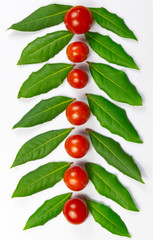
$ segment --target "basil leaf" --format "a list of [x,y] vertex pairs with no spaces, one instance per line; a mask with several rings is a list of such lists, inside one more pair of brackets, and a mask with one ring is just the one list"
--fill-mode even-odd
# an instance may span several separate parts
[[138,143],[142,143],[142,142],[137,132],[129,120],[128,119],[125,110],[112,103],[103,97],[101,96],[91,94],[87,94],[87,97],[91,112],[95,115],[97,119],[103,127],[107,128],[111,133],[116,134],[124,138],[125,140]]
[[61,63],[56,63],[58,64],[47,64],[40,69],[39,71],[35,72],[32,73],[29,77],[23,84],[18,94],[18,98],[24,97],[22,98],[28,98],[44,93],[46,93],[54,88],[56,88],[61,84],[62,84],[64,80],[67,76],[70,70],[72,70],[73,65]]
[[122,37],[137,40],[137,39],[133,32],[128,28],[123,19],[118,16],[117,15],[110,12],[106,9],[102,7],[100,8],[89,8],[92,14],[94,19],[100,26],[109,30]]
[[112,40],[109,36],[105,36],[95,32],[88,32],[86,33],[85,34],[86,38],[90,46],[98,55],[106,60],[111,63],[112,63],[126,67],[135,69],[139,70],[138,66],[137,66],[132,57],[128,55],[120,44],[118,44]]
[[71,7],[72,6],[66,5],[54,4],[50,4],[50,5],[42,7],[38,9],[27,17],[21,21],[12,25],[9,29],[12,29],[20,31],[35,31],[39,30],[56,25],[57,25],[63,22],[64,20],[64,16],[66,13]]
[[115,213],[112,209],[107,206],[100,203],[95,202],[90,200],[86,200],[88,208],[92,215],[95,221],[101,225],[101,226],[109,231],[114,234],[121,236],[125,236],[130,238],[131,237],[128,231],[126,226],[118,214]]
[[142,99],[135,87],[129,80],[125,72],[116,69],[108,65],[99,63],[88,62],[91,74],[95,82],[98,86],[101,89],[107,93],[109,97],[116,101],[127,103],[131,105],[137,106],[142,105]]
[[18,62],[18,65],[30,64],[37,63],[41,63],[46,61],[53,57],[57,54],[66,46],[73,36],[73,34],[67,31],[59,31],[51,33],[50,33],[42,37],[37,38],[26,46],[24,49]]
[[89,178],[94,185],[98,193],[106,197],[111,199],[120,205],[124,208],[133,211],[139,211],[136,206],[131,196],[127,190],[119,181],[115,175],[108,172],[103,168],[100,165],[92,163],[86,163],[86,165],[85,166],[89,176]]
[[110,138],[109,138],[94,131],[89,129],[87,129],[89,133],[90,138],[93,146],[98,154],[100,154],[107,162],[109,164],[113,166],[126,175],[134,179],[143,183],[144,183],[141,177],[141,174],[139,169],[133,159],[132,156],[128,155],[122,148],[119,143]]
[[57,183],[62,180],[64,173],[70,166],[70,163],[64,162],[51,162],[39,167],[40,168],[38,168],[22,177],[17,186],[12,196],[12,198],[15,197],[22,197],[29,196],[31,195],[39,192],[52,187]]
[[13,129],[21,127],[31,127],[49,121],[53,119],[65,110],[66,108],[74,99],[62,96],[58,96],[49,99],[40,101],[37,105],[36,105],[26,114],[23,117],[18,123],[13,126]]
[[72,127],[71,129],[67,129],[55,130],[49,131],[38,135],[26,142],[20,149],[11,167],[13,167],[24,164],[24,163],[35,160],[44,158],[46,156],[52,152],[68,135],[72,130]]
[[35,213],[32,215],[31,215],[26,224],[24,228],[24,230],[25,230],[38,226],[43,225],[50,220],[56,217],[62,212],[63,208],[64,205],[67,200],[70,199],[71,195],[71,193],[67,193],[65,194],[59,195],[49,200],[45,201],[43,205],[37,209]]

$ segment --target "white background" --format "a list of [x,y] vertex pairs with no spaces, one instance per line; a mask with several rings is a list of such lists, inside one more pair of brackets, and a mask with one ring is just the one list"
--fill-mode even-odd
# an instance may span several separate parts
[[[126,238],[113,235],[95,223],[91,215],[84,224],[77,226],[72,225],[67,222],[62,214],[42,227],[38,227],[24,232],[22,230],[27,219],[44,201],[64,192],[69,192],[63,182],[58,183],[55,187],[29,197],[18,199],[11,199],[11,195],[21,177],[28,172],[47,162],[62,160],[73,161],[66,153],[64,149],[64,141],[52,154],[41,160],[29,163],[11,170],[9,169],[21,145],[34,136],[48,130],[70,127],[64,113],[52,121],[32,128],[12,130],[12,126],[30,109],[43,98],[47,98],[58,95],[65,95],[86,101],[84,93],[92,93],[101,94],[109,99],[109,97],[97,87],[90,77],[89,84],[82,90],[76,90],[71,88],[65,80],[63,85],[47,94],[36,97],[32,99],[25,99],[17,100],[17,94],[21,85],[31,72],[39,69],[43,64],[24,66],[17,66],[16,64],[20,56],[21,51],[27,44],[38,36],[43,36],[48,32],[52,32],[56,30],[65,29],[64,24],[60,25],[34,33],[23,33],[10,30],[5,31],[10,25],[22,19],[42,5],[46,5],[52,3],[59,3],[72,4],[72,1],[54,0],[55,1],[28,0],[24,1],[18,0],[7,0],[1,1],[0,12],[0,75],[1,79],[0,92],[0,137],[1,145],[0,187],[1,191],[0,206],[0,224],[1,228],[0,235],[1,239],[23,240],[62,239],[81,240],[85,239],[92,240],[98,239],[113,240],[126,239]],[[101,1],[91,0],[73,0],[73,5],[81,4],[87,6],[99,7],[102,6],[124,18],[129,27],[133,30],[140,42],[123,39],[112,33],[100,28],[95,22],[91,30],[99,32],[103,34],[108,34],[117,42],[122,44],[126,51],[132,55],[141,69],[141,71],[126,69],[119,67],[116,68],[125,70],[131,80],[136,86],[143,98],[143,107],[134,107],[123,104],[116,103],[127,110],[129,118],[138,130],[145,144],[138,144],[127,142],[121,138],[111,134],[105,129],[100,126],[95,117],[91,116],[90,120],[83,126],[77,128],[73,133],[83,131],[84,128],[88,127],[92,128],[101,133],[111,137],[120,142],[123,148],[134,157],[141,170],[143,178],[146,184],[144,185],[133,180],[122,174],[114,168],[110,166],[96,153],[92,147],[83,160],[78,160],[74,162],[89,161],[101,164],[109,171],[116,174],[121,181],[129,190],[135,199],[140,210],[140,213],[134,213],[124,209],[112,201],[101,196],[97,193],[91,183],[80,193],[87,195],[91,198],[102,202],[112,207],[121,217],[125,222],[134,240],[152,239],[153,207],[153,116],[153,26],[153,0],[105,0]],[[64,48],[55,58],[50,60],[50,62],[68,62]],[[106,62],[90,50],[89,61],[102,62]]]

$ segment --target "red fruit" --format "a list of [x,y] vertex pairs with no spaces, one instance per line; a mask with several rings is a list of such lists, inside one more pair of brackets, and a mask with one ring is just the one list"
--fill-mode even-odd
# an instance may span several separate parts
[[88,215],[88,211],[89,212],[87,207],[84,201],[78,198],[72,198],[68,200],[64,205],[63,209],[63,213],[66,218],[70,223],[75,224],[79,224],[83,223],[86,219]]
[[71,32],[75,34],[82,34],[88,31],[90,28],[92,24],[93,18],[91,13],[89,9],[83,6],[77,6],[73,7],[65,14],[64,21],[65,24],[67,29]]
[[87,152],[89,148],[89,142],[87,138],[81,135],[73,135],[69,137],[68,137],[66,141],[65,142],[65,148],[67,152],[71,157],[76,158],[82,158]]
[[64,181],[67,187],[72,190],[75,191],[79,191],[83,189],[84,189],[87,184],[89,180],[88,174],[87,174],[86,170],[85,170],[79,166],[73,166],[75,167],[71,167],[65,171],[64,176]]
[[69,45],[68,46],[66,50],[66,52],[68,59],[72,62],[79,63],[77,62],[82,62],[86,60],[88,56],[89,50],[88,46],[85,43],[81,42],[74,42]]
[[86,85],[88,81],[88,76],[86,72],[80,69],[74,69],[70,71],[67,77],[67,80],[70,85],[75,88],[80,89],[86,86]]
[[83,102],[79,101],[75,101],[75,102],[69,104],[67,108],[66,109],[66,116],[69,122],[74,125],[81,125],[85,123],[88,119],[90,115],[90,110],[87,104]]

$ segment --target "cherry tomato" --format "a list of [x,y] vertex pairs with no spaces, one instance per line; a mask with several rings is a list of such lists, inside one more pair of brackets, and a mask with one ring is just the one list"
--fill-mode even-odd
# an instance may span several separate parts
[[82,62],[86,60],[88,56],[89,50],[88,46],[83,42],[74,42],[69,45],[68,46],[66,50],[66,52],[68,59],[72,62],[79,63],[77,62]]
[[88,119],[90,115],[90,110],[87,104],[83,102],[79,101],[75,101],[75,102],[69,104],[67,108],[66,109],[66,116],[69,122],[74,125],[81,125],[85,123]]
[[84,189],[87,184],[89,180],[88,173],[87,175],[86,169],[85,171],[82,167],[78,166],[73,166],[75,167],[71,167],[66,170],[64,174],[64,181],[67,187],[72,190],[75,191],[79,191],[83,189]]
[[68,137],[66,141],[65,142],[65,148],[67,152],[71,157],[76,158],[82,158],[87,152],[89,148],[89,143],[88,139],[84,136],[80,135],[73,135],[69,137]]
[[75,88],[80,89],[86,86],[86,85],[88,81],[88,76],[86,72],[80,69],[74,69],[70,71],[67,77],[67,80],[70,85]]
[[89,212],[87,207],[84,201],[78,198],[72,198],[68,200],[64,205],[63,209],[63,213],[66,218],[70,223],[75,224],[79,224],[83,223],[86,219],[88,215],[88,211]]
[[73,7],[65,14],[64,21],[65,24],[67,29],[71,32],[75,34],[82,34],[88,31],[90,28],[92,24],[93,18],[91,13],[89,9],[83,6],[77,6]]

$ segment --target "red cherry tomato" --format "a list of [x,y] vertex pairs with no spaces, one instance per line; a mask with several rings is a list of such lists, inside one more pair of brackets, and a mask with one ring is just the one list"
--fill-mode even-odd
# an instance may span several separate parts
[[83,189],[84,189],[87,184],[89,180],[88,174],[87,174],[86,170],[85,170],[79,166],[73,166],[75,167],[71,167],[66,170],[64,174],[64,181],[67,187],[72,190],[75,191],[79,191]]
[[69,104],[67,108],[66,109],[66,116],[69,122],[74,125],[81,125],[85,123],[88,119],[90,115],[90,110],[87,104],[83,102],[79,101],[75,101],[75,102]]
[[87,138],[81,135],[73,135],[69,137],[68,137],[66,141],[65,142],[65,148],[67,152],[71,157],[76,158],[82,158],[87,152],[89,148],[89,142]]
[[80,69],[74,69],[70,71],[67,77],[67,80],[70,85],[75,88],[80,89],[86,86],[86,85],[88,81],[88,76],[86,72]]
[[71,32],[75,34],[82,34],[88,31],[90,28],[92,24],[93,18],[91,13],[89,9],[83,6],[77,6],[73,7],[65,14],[64,21],[65,24],[67,29]]
[[86,60],[88,56],[89,50],[88,46],[85,43],[81,42],[74,42],[69,45],[68,46],[66,50],[66,52],[68,59],[72,62],[79,63],[77,62],[82,62]]
[[84,201],[78,198],[72,198],[68,200],[64,205],[63,209],[63,213],[66,218],[70,223],[75,224],[79,224],[83,223],[86,219],[88,215],[88,211],[89,212],[87,207]]

